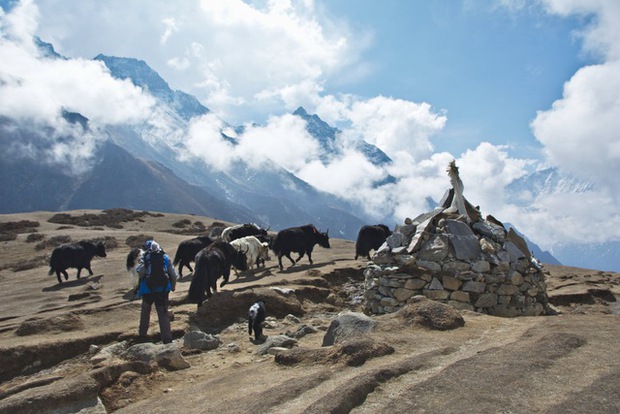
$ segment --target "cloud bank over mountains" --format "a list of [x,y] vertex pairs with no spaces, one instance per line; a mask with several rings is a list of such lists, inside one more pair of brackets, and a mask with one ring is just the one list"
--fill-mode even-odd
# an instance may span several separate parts
[[[538,12],[564,16],[587,16],[590,22],[579,34],[585,53],[596,53],[601,63],[581,68],[565,84],[563,94],[550,108],[542,108],[530,125],[546,157],[540,160],[512,158],[510,146],[482,142],[461,154],[435,153],[433,143],[450,120],[449,109],[434,108],[431,102],[414,102],[387,96],[363,97],[348,93],[325,94],[328,82],[343,84],[361,79],[374,65],[364,60],[364,51],[373,42],[372,32],[352,28],[343,20],[326,15],[320,4],[310,0],[299,2],[245,2],[237,0],[170,3],[156,0],[147,4],[112,0],[102,3],[92,0],[74,2],[26,0],[5,8],[0,17],[0,116],[53,126],[48,155],[66,161],[86,159],[100,137],[65,122],[62,110],[80,113],[99,125],[146,124],[170,137],[163,145],[178,149],[179,159],[198,158],[211,167],[224,171],[240,158],[257,170],[276,163],[317,188],[357,202],[378,218],[391,215],[395,222],[428,210],[428,199],[439,200],[450,185],[445,170],[451,159],[457,159],[467,198],[487,213],[511,223],[545,249],[558,242],[620,240],[619,182],[620,164],[620,121],[616,118],[620,108],[620,8],[615,1],[540,1]],[[99,53],[143,59],[175,88],[195,95],[213,112],[191,120],[187,128],[169,123],[151,95],[128,81],[114,79],[102,62],[90,60]],[[544,194],[519,193],[518,201],[507,186],[532,172],[550,165],[596,185],[587,195],[558,190]],[[337,140],[342,151],[325,161],[321,156],[320,144],[306,131],[304,121],[290,113],[300,105],[342,131]],[[354,144],[362,139],[381,148],[394,162],[381,168],[365,159]],[[51,43],[66,59],[48,57],[35,45],[33,35]],[[226,130],[238,145],[234,145],[219,133]],[[396,181],[375,185],[390,174]],[[226,122],[244,126],[235,132]]]

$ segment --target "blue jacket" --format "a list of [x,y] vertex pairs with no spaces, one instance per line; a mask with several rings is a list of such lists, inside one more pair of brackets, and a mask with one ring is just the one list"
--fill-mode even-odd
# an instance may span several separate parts
[[145,277],[146,275],[146,268],[143,257],[151,253],[147,252],[140,260],[138,266],[136,267],[136,271],[140,277],[140,281],[137,292],[137,297],[139,298],[146,294],[164,292],[168,293],[172,290],[173,291],[176,285],[177,275],[168,255],[165,253],[163,257],[165,270],[168,276],[168,282],[165,288],[163,287],[156,288],[154,292],[147,286]]

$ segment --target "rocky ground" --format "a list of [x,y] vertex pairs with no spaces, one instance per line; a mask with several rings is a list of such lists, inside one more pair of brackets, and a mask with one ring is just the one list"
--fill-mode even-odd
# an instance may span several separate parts
[[[620,319],[616,297],[620,296],[620,274],[610,272],[545,265],[550,301],[559,312],[556,316],[501,318],[464,311],[454,313],[426,302],[413,304],[398,314],[373,316],[374,328],[363,335],[322,347],[330,325],[341,311],[361,311],[360,297],[365,261],[354,261],[354,243],[333,238],[331,250],[316,247],[313,266],[305,258],[296,266],[280,272],[274,259],[256,273],[239,275],[197,313],[195,305],[183,302],[192,276],[186,276],[171,295],[175,344],[151,359],[141,359],[128,351],[136,340],[140,301],[133,301],[124,262],[131,242],[140,236],[153,236],[172,256],[179,242],[188,238],[189,227],[211,226],[213,219],[187,215],[153,214],[118,223],[92,221],[86,225],[49,223],[52,212],[0,215],[0,299],[0,413],[57,412],[168,412],[201,413],[219,410],[232,413],[267,412],[273,413],[500,412],[620,412],[620,361],[617,357]],[[108,238],[108,257],[92,260],[94,275],[75,280],[75,269],[70,269],[70,280],[58,286],[55,276],[48,276],[47,258],[58,235],[73,241],[92,237]],[[269,316],[264,332],[268,340],[295,337],[293,350],[262,352],[266,343],[254,343],[248,335],[245,315],[250,302],[265,297]],[[184,346],[183,335],[195,328],[217,337],[221,345],[210,351]],[[150,333],[153,344],[159,341],[157,319],[153,311]],[[100,211],[74,211],[72,217],[88,213],[101,215]],[[150,349],[156,353],[166,347],[158,345]]]

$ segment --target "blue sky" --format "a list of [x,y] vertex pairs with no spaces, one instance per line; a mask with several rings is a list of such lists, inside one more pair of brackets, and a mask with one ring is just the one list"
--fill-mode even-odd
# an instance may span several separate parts
[[538,110],[547,108],[562,95],[562,86],[579,68],[594,58],[581,51],[581,43],[573,33],[584,25],[586,18],[564,18],[542,14],[540,8],[522,8],[514,10],[489,1],[465,2],[450,0],[433,1],[333,1],[326,4],[332,13],[345,17],[359,31],[373,33],[373,42],[364,55],[377,69],[361,82],[349,85],[335,82],[333,87],[366,96],[383,95],[430,103],[434,108],[447,110],[448,122],[440,137],[434,140],[437,149],[459,153],[483,140],[513,145],[516,153],[522,156],[540,156],[529,125]]
[[[455,158],[466,187],[465,196],[487,212],[512,223],[545,249],[559,242],[620,240],[620,134],[620,3],[616,0],[381,0],[227,0],[127,2],[123,0],[44,0],[2,1],[0,17],[0,115],[48,123],[61,128],[60,108],[78,111],[97,124],[144,123],[161,132],[162,143],[185,148],[214,168],[225,169],[235,159],[258,154],[271,159],[316,187],[361,204],[377,217],[385,210],[393,211],[395,221],[424,211],[427,198],[440,199],[448,184],[445,168]],[[103,66],[90,60],[99,53],[143,59],[173,87],[196,96],[214,114],[191,122],[186,130],[169,123],[156,112],[148,92],[111,78]],[[587,195],[567,193],[560,187],[542,196],[527,192],[516,196],[507,190],[511,182],[545,167],[556,167],[562,174],[595,184]],[[317,145],[291,114],[300,105],[342,131],[343,156],[321,164]],[[360,138],[378,146],[394,160],[392,167],[379,169],[365,161],[349,144]],[[218,141],[222,120],[235,125],[258,123],[247,130],[236,149]],[[31,44],[34,34],[51,43],[68,61],[46,60]],[[371,186],[388,173],[400,179],[396,185]],[[95,145],[92,139],[81,144],[76,156],[86,157]]]

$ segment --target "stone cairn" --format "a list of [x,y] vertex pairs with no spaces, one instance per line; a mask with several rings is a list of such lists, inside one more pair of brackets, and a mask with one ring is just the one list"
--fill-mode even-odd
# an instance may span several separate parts
[[455,307],[492,315],[508,317],[525,316],[536,316],[552,312],[549,307],[544,275],[537,259],[533,257],[524,239],[511,229],[507,231],[502,223],[490,215],[483,219],[478,208],[473,207],[463,196],[463,185],[459,177],[456,165],[453,160],[447,169],[453,188],[447,191],[438,208],[412,219],[406,218],[404,226],[397,226],[394,232],[378,250],[365,270],[365,313],[380,314],[395,312],[405,305],[410,298],[420,295]]

